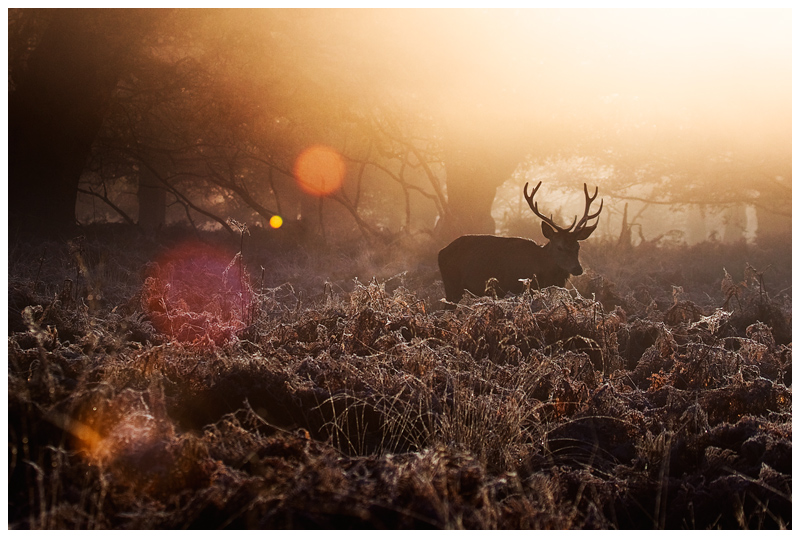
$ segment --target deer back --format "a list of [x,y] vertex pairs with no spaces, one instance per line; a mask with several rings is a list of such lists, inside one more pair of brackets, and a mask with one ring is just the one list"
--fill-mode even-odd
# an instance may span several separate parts
[[520,293],[523,289],[522,279],[530,279],[541,287],[553,285],[564,286],[569,273],[558,266],[553,259],[547,246],[541,246],[529,239],[514,237],[501,237],[486,235],[465,235],[455,240],[439,252],[439,265],[445,287],[446,294],[449,301],[457,302],[465,289],[476,295],[485,295],[487,279],[495,278],[502,292]]

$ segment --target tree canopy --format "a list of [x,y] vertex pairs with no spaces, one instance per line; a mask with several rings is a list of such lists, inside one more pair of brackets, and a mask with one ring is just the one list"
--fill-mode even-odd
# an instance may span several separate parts
[[[418,231],[436,231],[442,237],[497,230],[491,211],[498,187],[511,178],[530,179],[533,165],[579,158],[592,165],[587,178],[620,203],[642,201],[653,204],[744,204],[790,218],[791,180],[791,19],[787,10],[224,10],[20,10],[9,11],[9,167],[12,228],[66,227],[74,222],[77,194],[99,198],[128,221],[143,221],[147,204],[169,204],[190,220],[208,220],[224,225],[227,216],[258,217],[264,225],[275,213],[324,233],[327,215],[342,215],[369,236]],[[342,188],[320,199],[297,186],[295,161],[306,148],[322,145],[339,153],[347,168]],[[578,192],[586,177],[562,177],[554,187]],[[163,198],[146,198],[147,189],[161,189]],[[126,194],[139,188],[138,202]]]

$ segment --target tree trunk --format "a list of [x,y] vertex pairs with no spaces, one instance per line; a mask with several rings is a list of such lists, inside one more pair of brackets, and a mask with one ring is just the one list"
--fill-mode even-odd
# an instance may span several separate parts
[[447,208],[445,216],[437,225],[436,234],[441,243],[448,243],[462,234],[494,234],[496,225],[491,212],[497,188],[509,179],[523,156],[514,152],[496,153],[490,147],[480,148],[473,145],[463,145],[456,148],[451,148],[446,151],[447,191]]
[[12,234],[27,233],[68,233],[75,226],[75,205],[79,180],[102,122],[115,85],[122,70],[126,48],[132,47],[130,28],[137,28],[127,10],[84,10],[62,9],[54,12],[49,27],[45,30],[37,47],[30,55],[26,71],[18,76],[16,87],[9,95],[9,224]]
[[747,224],[746,208],[744,204],[737,204],[730,207],[726,208],[723,214],[724,220],[724,226],[722,236],[722,241],[729,244],[744,241]]
[[617,248],[623,251],[631,250],[632,246],[632,229],[628,222],[628,203],[625,203],[623,213],[620,235],[617,242]]
[[146,167],[141,167],[139,175],[138,202],[139,209],[138,224],[144,231],[151,231],[161,229],[165,225],[166,211],[166,196],[167,192],[157,177]]

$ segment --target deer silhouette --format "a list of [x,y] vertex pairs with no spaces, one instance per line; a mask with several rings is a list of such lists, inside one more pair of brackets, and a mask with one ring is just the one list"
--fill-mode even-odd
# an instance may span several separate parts
[[493,292],[502,297],[506,292],[519,293],[523,292],[523,279],[530,279],[534,287],[564,286],[570,275],[580,275],[584,272],[579,260],[579,241],[585,240],[595,231],[599,219],[589,226],[589,221],[598,218],[603,206],[603,199],[596,213],[589,214],[590,206],[597,196],[598,187],[591,197],[584,182],[585,204],[584,214],[579,221],[576,216],[569,228],[563,228],[538,211],[538,203],[532,200],[541,185],[541,181],[528,195],[528,182],[524,187],[524,195],[533,213],[542,219],[542,232],[549,242],[542,246],[529,239],[517,237],[501,237],[489,235],[467,235],[459,237],[439,252],[438,261],[450,309],[461,299],[464,289],[476,295],[486,295]]

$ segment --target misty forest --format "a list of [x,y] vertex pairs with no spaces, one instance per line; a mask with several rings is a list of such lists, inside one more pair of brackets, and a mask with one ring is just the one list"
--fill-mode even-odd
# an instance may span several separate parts
[[25,529],[788,529],[792,528],[791,10],[389,9],[8,9],[8,528]]

